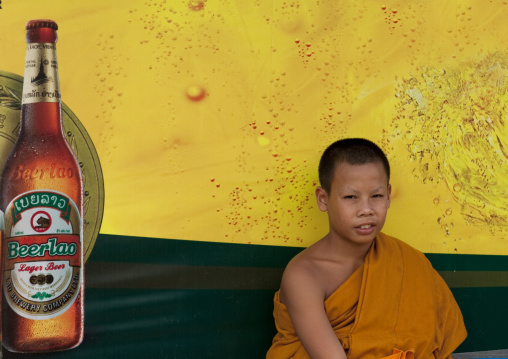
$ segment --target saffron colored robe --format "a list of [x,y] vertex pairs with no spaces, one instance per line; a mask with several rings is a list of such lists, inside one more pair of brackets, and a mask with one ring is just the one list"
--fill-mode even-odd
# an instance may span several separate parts
[[[365,261],[324,303],[328,318],[349,359],[378,359],[386,357],[403,357],[420,359],[441,358],[450,358],[451,354],[467,336],[461,312],[449,288],[422,253],[395,238],[380,233],[375,239],[366,256]],[[267,354],[266,359],[308,359],[309,357],[298,338],[285,305],[280,303],[278,291],[274,299],[274,314],[275,324],[278,331]]]

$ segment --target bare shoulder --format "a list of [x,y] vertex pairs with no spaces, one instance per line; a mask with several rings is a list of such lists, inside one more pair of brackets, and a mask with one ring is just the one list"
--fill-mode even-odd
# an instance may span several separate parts
[[363,259],[356,259],[331,247],[327,241],[320,240],[300,253],[289,262],[284,272],[281,284],[280,299],[285,305],[289,295],[300,295],[315,300],[319,299],[323,302],[342,285],[363,262]]
[[305,297],[309,297],[310,296],[320,298],[323,302],[325,295],[325,290],[320,285],[320,273],[318,260],[315,253],[315,247],[311,246],[301,252],[288,263],[282,277],[280,292],[280,298],[283,303],[287,304],[288,298],[290,301],[292,296]]
[[321,254],[320,246],[313,245],[300,253],[290,261],[285,270],[282,279],[279,298],[286,306],[297,335],[308,353],[310,357],[345,358],[345,353],[331,326],[325,310],[324,302],[326,298],[326,287],[323,280],[323,263],[327,261]]

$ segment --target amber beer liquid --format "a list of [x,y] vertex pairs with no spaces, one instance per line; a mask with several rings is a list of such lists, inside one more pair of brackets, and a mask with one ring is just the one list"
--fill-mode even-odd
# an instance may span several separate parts
[[78,163],[63,134],[61,102],[55,44],[57,40],[57,24],[50,20],[31,20],[26,25],[27,51],[22,99],[20,134],[4,166],[0,183],[0,208],[5,214],[4,230],[2,244],[2,338],[4,347],[13,352],[44,352],[68,349],[79,345],[83,339],[84,297],[83,248],[83,211],[82,178]]

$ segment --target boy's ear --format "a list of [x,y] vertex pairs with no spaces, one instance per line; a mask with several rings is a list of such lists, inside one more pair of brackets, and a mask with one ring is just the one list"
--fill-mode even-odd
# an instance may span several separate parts
[[390,206],[391,200],[391,189],[392,189],[390,184],[389,183],[387,193],[388,203],[388,207]]
[[326,212],[327,210],[327,205],[328,195],[325,189],[319,186],[318,186],[315,191],[316,198],[318,206],[318,207],[321,211]]

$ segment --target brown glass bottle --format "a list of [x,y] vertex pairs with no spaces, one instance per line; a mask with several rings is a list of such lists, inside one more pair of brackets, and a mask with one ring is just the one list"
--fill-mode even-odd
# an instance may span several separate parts
[[0,181],[0,208],[5,214],[5,226],[2,244],[3,289],[2,304],[2,320],[3,344],[8,350],[18,352],[42,352],[68,349],[79,345],[83,338],[84,318],[83,227],[82,177],[78,163],[64,136],[62,128],[62,114],[55,44],[57,40],[57,24],[50,20],[32,20],[27,23],[27,52],[22,102],[20,134],[5,164]]

